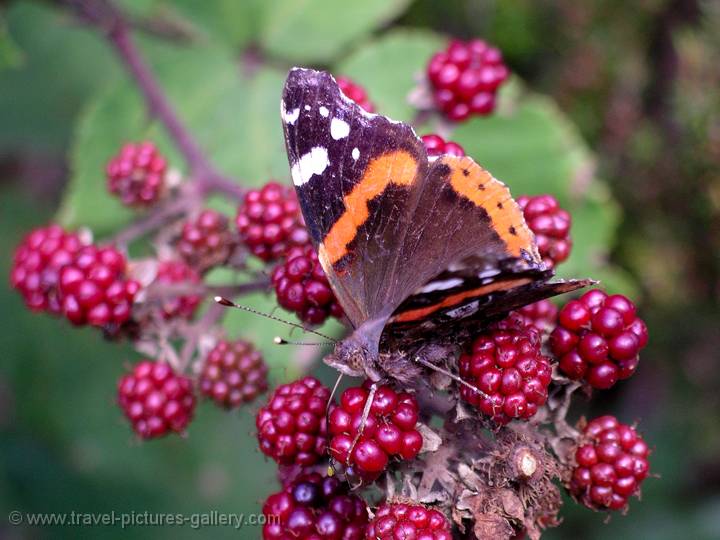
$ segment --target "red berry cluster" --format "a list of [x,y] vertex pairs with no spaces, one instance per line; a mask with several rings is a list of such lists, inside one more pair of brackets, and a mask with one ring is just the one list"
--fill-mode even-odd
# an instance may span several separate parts
[[58,225],[53,224],[45,227],[35,229],[28,234],[17,247],[14,254],[10,278],[11,284],[22,296],[28,308],[37,311],[48,311],[52,313],[59,313],[61,308],[57,295],[57,287],[61,268],[71,262],[84,244],[78,234],[66,231]]
[[178,252],[188,263],[203,270],[226,262],[233,246],[233,237],[230,231],[227,217],[214,210],[205,209],[198,216],[184,223],[180,239],[177,246]]
[[374,540],[401,540],[405,539],[424,540],[452,540],[451,526],[446,516],[437,510],[429,508],[419,504],[399,502],[385,503],[376,511],[375,515],[368,525],[367,529],[366,538]]
[[236,408],[244,403],[248,403],[267,390],[267,367],[259,351],[254,348],[252,344],[244,340],[230,341],[222,340],[210,351],[205,360],[198,381],[200,391],[206,396],[214,400],[218,405],[228,409]]
[[564,261],[569,257],[572,244],[569,234],[571,225],[571,217],[569,213],[560,207],[558,201],[550,194],[535,196],[522,196],[518,198],[517,202],[523,211],[526,222],[535,235],[535,240],[540,254],[547,267],[552,268],[559,263]]
[[433,88],[435,105],[452,121],[463,121],[471,115],[488,115],[495,109],[495,97],[498,87],[509,77],[509,72],[504,64],[501,52],[496,48],[479,39],[474,39],[467,42],[452,40],[446,50],[436,53],[431,59],[427,67],[428,78]]
[[118,402],[125,415],[132,425],[135,432],[144,440],[163,436],[171,432],[182,433],[192,418],[195,405],[191,379],[174,373],[170,365],[164,362],[142,361],[136,365],[132,371],[121,378],[118,384]]
[[332,436],[330,444],[330,455],[342,465],[352,467],[359,477],[366,481],[372,481],[384,471],[388,465],[391,456],[403,460],[411,460],[417,456],[422,446],[423,440],[421,435],[415,428],[418,418],[418,403],[413,395],[403,392],[399,393],[386,385],[377,387],[370,407],[368,417],[364,418],[365,405],[370,396],[369,385],[365,384],[361,387],[352,387],[345,390],[340,398],[340,405],[332,410],[329,417],[329,430]]
[[58,295],[64,315],[75,325],[89,325],[103,327],[110,325],[119,326],[130,319],[134,299],[140,288],[140,283],[126,277],[126,257],[113,247],[101,247],[90,245],[84,247],[77,252],[70,263],[62,267],[59,277]]
[[338,318],[343,317],[343,311],[336,299],[318,259],[317,253],[311,245],[293,248],[289,251],[285,261],[274,269],[271,277],[279,305],[290,311],[295,312],[303,322],[315,325],[323,323],[329,315]]
[[238,210],[236,223],[241,238],[252,254],[266,262],[275,260],[285,255],[290,247],[297,246],[303,246],[309,244],[309,236],[305,227],[295,191],[291,187],[282,185],[276,182],[270,182],[261,188],[248,191],[244,199],[244,203]]
[[529,419],[547,399],[552,370],[549,358],[542,354],[540,333],[532,327],[526,327],[521,319],[511,315],[476,338],[470,352],[462,355],[459,362],[460,377],[481,392],[465,386],[460,387],[461,397],[498,423],[504,424],[516,418]]
[[534,327],[542,335],[554,328],[557,319],[558,309],[556,305],[549,299],[545,299],[525,306],[514,313],[523,321],[525,325]]
[[[159,263],[155,282],[159,284],[172,285],[189,284],[193,285],[201,283],[201,276],[191,267],[180,260],[166,260]],[[187,318],[191,318],[202,299],[199,295],[190,294],[188,295],[174,296],[170,295],[163,299],[161,307],[163,318],[168,319],[180,317]]]
[[347,488],[335,477],[324,477],[316,473],[302,475],[292,482],[282,491],[269,496],[263,506],[263,513],[266,519],[263,531],[263,540],[361,540],[368,538],[365,534],[368,518],[368,511],[365,502],[357,496],[348,493]]
[[620,295],[608,295],[597,288],[587,292],[577,300],[570,301],[560,311],[558,317],[558,325],[550,336],[550,346],[552,351],[559,359],[559,369],[572,379],[584,380],[594,388],[605,389],[612,387],[617,381],[630,377],[637,368],[640,350],[646,345],[648,338],[647,328],[643,320],[636,316],[636,307],[627,297]]
[[452,141],[447,141],[439,135],[435,134],[425,134],[421,138],[429,157],[434,157],[444,155],[449,155],[462,157],[465,156],[465,152],[462,146]]
[[327,442],[326,413],[330,396],[330,390],[313,377],[306,377],[292,383],[279,386],[271,396],[266,406],[260,409],[256,417],[257,434],[260,448],[262,452],[280,464],[287,465],[295,464],[305,466],[317,463],[325,454]]
[[158,151],[153,142],[143,142],[141,143],[129,143],[123,146],[120,152],[108,162],[106,169],[108,190],[120,199],[122,203],[128,206],[147,206],[156,202],[161,196],[164,190],[167,161]]
[[640,485],[649,473],[648,446],[632,427],[620,423],[615,417],[607,415],[597,418],[588,423],[584,431],[584,443],[577,448],[575,456],[576,465],[570,483],[570,490],[581,503],[590,508],[601,510],[619,510],[626,507],[630,497],[639,493]]
[[366,90],[361,86],[348,77],[341,76],[336,79],[336,81],[343,94],[355,102],[368,112],[372,113],[375,112],[375,108],[373,104],[369,99]]

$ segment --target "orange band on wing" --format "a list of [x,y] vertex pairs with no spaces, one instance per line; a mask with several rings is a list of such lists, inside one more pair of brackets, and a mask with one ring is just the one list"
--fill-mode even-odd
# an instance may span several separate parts
[[473,202],[477,206],[484,208],[491,220],[493,229],[507,246],[510,254],[517,257],[521,256],[522,249],[539,259],[535,246],[533,234],[525,223],[522,211],[512,197],[506,186],[468,157],[454,158],[443,157],[443,162],[447,164],[451,170],[449,181],[454,191]]
[[477,288],[460,292],[445,298],[441,301],[435,304],[421,308],[412,309],[398,314],[391,318],[390,323],[403,323],[421,320],[438,311],[458,305],[464,300],[475,297],[479,297],[489,293],[501,290],[507,290],[532,282],[531,278],[523,278],[513,280],[496,282]]
[[369,217],[368,203],[383,192],[391,184],[406,186],[412,185],[416,177],[418,168],[418,162],[408,151],[398,150],[380,156],[370,161],[364,174],[349,194],[344,197],[345,211],[333,225],[321,244],[319,249],[321,263],[333,265],[347,254],[347,247],[354,239],[360,226],[362,226]]

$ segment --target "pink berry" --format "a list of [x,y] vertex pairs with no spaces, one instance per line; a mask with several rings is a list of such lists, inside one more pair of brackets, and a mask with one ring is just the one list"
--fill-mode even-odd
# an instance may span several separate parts
[[108,162],[106,169],[108,191],[120,199],[125,206],[148,206],[154,204],[164,194],[167,162],[152,142],[144,142],[140,143],[128,143],[123,146],[119,153]]
[[533,231],[538,249],[547,267],[552,268],[569,257],[572,244],[570,236],[571,218],[569,213],[560,207],[556,199],[550,195],[539,195],[537,196],[522,196],[517,199],[517,203],[523,210],[525,219],[529,228]]

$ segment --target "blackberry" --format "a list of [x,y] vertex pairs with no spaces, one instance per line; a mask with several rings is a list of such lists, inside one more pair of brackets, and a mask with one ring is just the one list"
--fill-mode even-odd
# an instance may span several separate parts
[[529,419],[537,412],[538,408],[546,402],[552,373],[550,359],[542,354],[540,333],[534,328],[526,326],[520,317],[513,315],[494,325],[474,340],[470,352],[463,354],[459,361],[460,377],[486,395],[481,394],[474,390],[462,385],[459,392],[463,399],[500,424],[505,424],[514,419]]
[[32,230],[15,249],[10,277],[11,286],[21,294],[28,308],[35,311],[47,311],[51,313],[61,313],[61,306],[57,296],[57,289],[60,271],[63,266],[70,263],[78,252],[86,245],[78,234],[66,231],[58,225],[53,224]]
[[550,336],[550,349],[559,360],[559,369],[571,379],[584,380],[594,388],[605,389],[612,387],[617,381],[630,377],[636,370],[639,360],[639,351],[647,345],[648,335],[647,328],[643,320],[636,316],[636,307],[629,299],[621,295],[608,295],[597,288],[587,292],[577,300],[570,301],[559,312],[557,326]]
[[400,540],[405,539],[428,540],[452,540],[451,525],[446,516],[441,512],[435,509],[429,508],[421,504],[410,502],[386,502],[378,508],[373,518],[368,525],[367,529],[366,538],[374,540]]
[[[182,261],[178,260],[166,260],[159,263],[155,282],[159,284],[172,285],[187,284],[196,285],[201,283],[201,277],[194,269]],[[179,296],[169,296],[163,299],[161,306],[162,315],[167,320],[180,317],[191,319],[202,299],[201,295],[191,294]]]
[[313,377],[306,377],[292,383],[279,386],[271,396],[267,404],[258,411],[256,418],[257,435],[261,451],[281,465],[297,465],[306,466],[316,464],[325,454],[327,442],[326,412],[330,395],[330,390]]
[[355,102],[368,112],[373,113],[376,111],[374,105],[369,99],[366,90],[361,86],[348,77],[341,76],[336,79],[337,84],[344,95]]
[[330,444],[330,456],[344,466],[352,467],[363,481],[371,481],[378,477],[387,467],[391,456],[401,460],[410,460],[415,458],[421,450],[423,440],[420,432],[415,429],[418,418],[418,403],[413,395],[403,392],[399,393],[386,385],[379,386],[376,391],[367,417],[363,426],[363,413],[366,401],[369,397],[369,382],[362,386],[349,388],[344,391],[340,399],[340,404],[331,411],[328,422],[328,428],[332,438]]
[[575,453],[576,466],[573,471],[569,486],[571,493],[582,504],[592,509],[601,510],[620,510],[626,507],[630,497],[639,494],[641,483],[649,474],[648,447],[632,426],[622,424],[614,417],[609,415],[596,418],[586,425],[581,442]]
[[314,325],[322,324],[330,315],[339,319],[343,317],[343,311],[331,288],[313,247],[309,245],[304,247],[297,247],[290,250],[285,261],[273,270],[271,278],[279,305],[288,310],[296,313],[303,322]]
[[154,362],[146,360],[135,365],[131,372],[122,377],[118,384],[118,402],[125,415],[132,425],[134,431],[144,440],[163,436],[171,432],[182,433],[192,419],[195,406],[192,383],[189,378],[174,373],[170,365],[164,362]]
[[526,222],[535,235],[535,239],[539,252],[548,268],[552,268],[569,257],[572,243],[569,233],[571,225],[571,217],[569,213],[560,207],[556,199],[550,195],[541,195],[537,196],[521,196],[516,201],[523,211]]
[[514,312],[527,325],[533,327],[541,333],[541,335],[551,331],[555,326],[557,318],[558,310],[557,306],[550,299],[544,299],[523,307]]
[[136,281],[128,278],[126,272],[127,263],[124,255],[112,247],[100,247],[89,244],[78,251],[71,262],[61,268],[57,290],[62,311],[66,318],[75,325],[89,325],[108,328],[112,327],[116,328],[130,320],[134,299],[140,289],[140,284]]
[[255,349],[251,343],[242,340],[230,341],[223,341],[219,342],[208,354],[204,362],[199,378],[199,388],[201,393],[210,398],[218,405],[228,409],[236,408],[244,403],[248,403],[267,390],[267,367],[259,351]]
[[229,228],[228,219],[223,215],[213,210],[206,209],[193,219],[184,223],[180,239],[177,247],[180,254],[187,263],[202,270],[225,263],[229,257],[233,248],[234,240]]
[[154,204],[162,195],[165,188],[165,178],[167,166],[167,161],[158,151],[152,142],[126,143],[119,153],[109,161],[106,168],[107,184],[109,192],[118,197],[125,206],[148,206]]
[[462,146],[452,141],[447,141],[437,134],[427,134],[420,137],[425,147],[429,157],[434,157],[444,155],[442,154],[457,156],[461,157],[466,155]]
[[266,262],[276,260],[285,255],[290,247],[307,245],[310,241],[308,233],[304,223],[295,191],[290,187],[274,182],[269,182],[260,189],[250,190],[245,196],[244,203],[238,210],[236,224],[241,238],[252,254]]
[[263,530],[263,540],[319,540],[323,539],[350,540],[364,540],[368,517],[367,505],[359,496],[349,493],[347,487],[334,477],[322,477],[319,473],[302,474],[280,492],[270,495],[263,505],[263,514],[266,520]]
[[498,49],[479,39],[475,39],[465,42],[452,39],[446,50],[436,53],[430,60],[427,67],[427,75],[433,90],[433,95],[436,106],[451,121],[462,121],[473,115],[488,115],[494,110],[496,93],[499,87],[509,77],[509,72],[503,62],[502,55]]

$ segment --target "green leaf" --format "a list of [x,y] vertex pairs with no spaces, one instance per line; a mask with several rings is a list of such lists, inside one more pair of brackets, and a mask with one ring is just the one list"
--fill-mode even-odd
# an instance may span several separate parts
[[348,2],[341,2],[334,0],[268,0],[264,18],[260,41],[264,49],[271,54],[298,63],[329,63],[356,41],[384,25],[404,12],[411,0],[368,0]]
[[10,34],[4,17],[0,14],[0,71],[6,69],[19,67],[23,61],[23,53]]
[[411,121],[417,112],[408,102],[408,95],[415,87],[424,70],[425,66],[432,54],[443,46],[446,38],[434,33],[425,31],[401,29],[388,32],[382,37],[367,43],[338,65],[335,70],[337,74],[350,76],[367,90],[370,100],[375,104],[377,112],[397,120]]
[[[187,127],[216,166],[224,173],[249,185],[259,185],[271,178],[286,179],[288,169],[278,112],[284,74],[263,68],[250,78],[241,76],[237,64],[223,49],[211,46],[199,46],[180,48],[148,41],[143,47],[168,97]],[[169,156],[172,166],[182,168],[183,163],[160,123],[148,119],[145,104],[132,81],[125,79],[98,94],[87,106],[77,128],[72,155],[72,178],[61,206],[61,221],[69,226],[89,226],[100,234],[107,233],[128,221],[132,214],[108,195],[105,189],[104,168],[108,159],[117,152],[123,142],[148,139],[156,141],[162,152]]]

